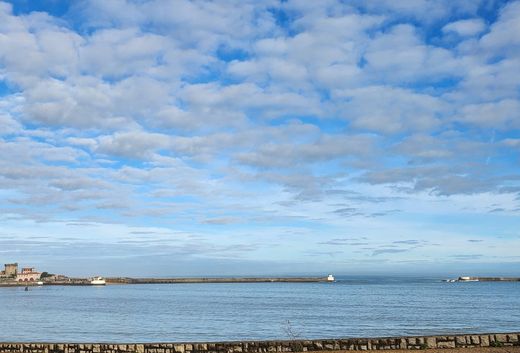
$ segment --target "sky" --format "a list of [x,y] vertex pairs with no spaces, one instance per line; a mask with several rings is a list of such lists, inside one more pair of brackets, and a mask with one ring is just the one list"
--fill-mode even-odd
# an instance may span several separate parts
[[436,0],[319,1],[55,0],[0,0],[0,260],[67,275],[110,275],[163,276],[273,274],[387,274],[520,275],[520,1]]

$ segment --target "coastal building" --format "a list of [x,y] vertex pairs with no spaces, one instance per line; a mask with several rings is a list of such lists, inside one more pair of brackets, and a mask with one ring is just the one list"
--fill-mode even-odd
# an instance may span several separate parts
[[0,277],[9,278],[13,278],[17,276],[18,272],[18,265],[17,263],[13,263],[11,264],[5,264],[4,266],[4,270],[2,271],[0,271]]
[[22,268],[21,272],[17,274],[16,279],[17,282],[34,282],[39,280],[41,276],[42,273],[35,270],[35,268],[29,267],[25,268]]

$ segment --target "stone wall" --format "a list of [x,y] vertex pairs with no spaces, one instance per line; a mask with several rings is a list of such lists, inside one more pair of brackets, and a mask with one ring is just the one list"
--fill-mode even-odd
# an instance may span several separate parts
[[69,343],[65,344],[53,343],[0,343],[0,353],[125,353],[129,352],[138,353],[245,353],[249,352],[260,353],[323,351],[344,350],[354,350],[358,351],[371,350],[414,349],[444,348],[520,346],[520,333],[504,333],[502,334],[485,334],[415,337],[369,338],[334,339],[318,340],[260,341],[226,342],[198,343],[160,343],[126,344]]

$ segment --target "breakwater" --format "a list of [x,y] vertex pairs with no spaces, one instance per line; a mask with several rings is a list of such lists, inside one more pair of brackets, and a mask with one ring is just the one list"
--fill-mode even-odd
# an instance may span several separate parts
[[[192,278],[141,278],[119,277],[110,277],[106,279],[106,284],[178,284],[201,283],[305,283],[334,282],[326,277],[243,277],[201,278],[196,277]],[[65,286],[92,286],[91,279],[81,278],[70,278],[65,280],[44,281],[42,285]],[[23,287],[38,286],[38,282],[17,282],[13,281],[9,282],[5,281],[0,283],[0,287]]]
[[258,341],[224,342],[168,343],[119,344],[111,343],[18,343],[0,342],[0,353],[263,353],[286,352],[339,351],[395,350],[400,349],[418,350],[423,349],[438,349],[484,347],[505,347],[520,346],[520,333],[481,334],[402,337],[364,338],[355,338],[312,340]]
[[470,277],[469,276],[470,280],[474,280],[482,282],[516,282],[520,281],[520,277]]
[[211,277],[201,278],[197,277],[191,278],[139,278],[117,277],[106,278],[107,284],[164,284],[187,283],[265,283],[276,282],[299,283],[309,283],[326,282],[328,281],[327,277],[225,277],[217,278]]

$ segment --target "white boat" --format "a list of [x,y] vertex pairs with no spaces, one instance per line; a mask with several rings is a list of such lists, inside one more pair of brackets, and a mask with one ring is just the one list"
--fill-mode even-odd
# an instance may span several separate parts
[[102,277],[98,276],[91,279],[90,284],[93,285],[105,285],[106,283],[105,279]]
[[43,281],[38,281],[37,284],[39,286],[43,286],[44,282],[43,284]]
[[335,280],[334,276],[331,274],[330,273],[327,277],[327,281],[330,282],[334,282]]
[[461,282],[477,282],[480,281],[476,278],[474,278],[467,276],[462,276],[460,277],[459,277],[458,281]]

